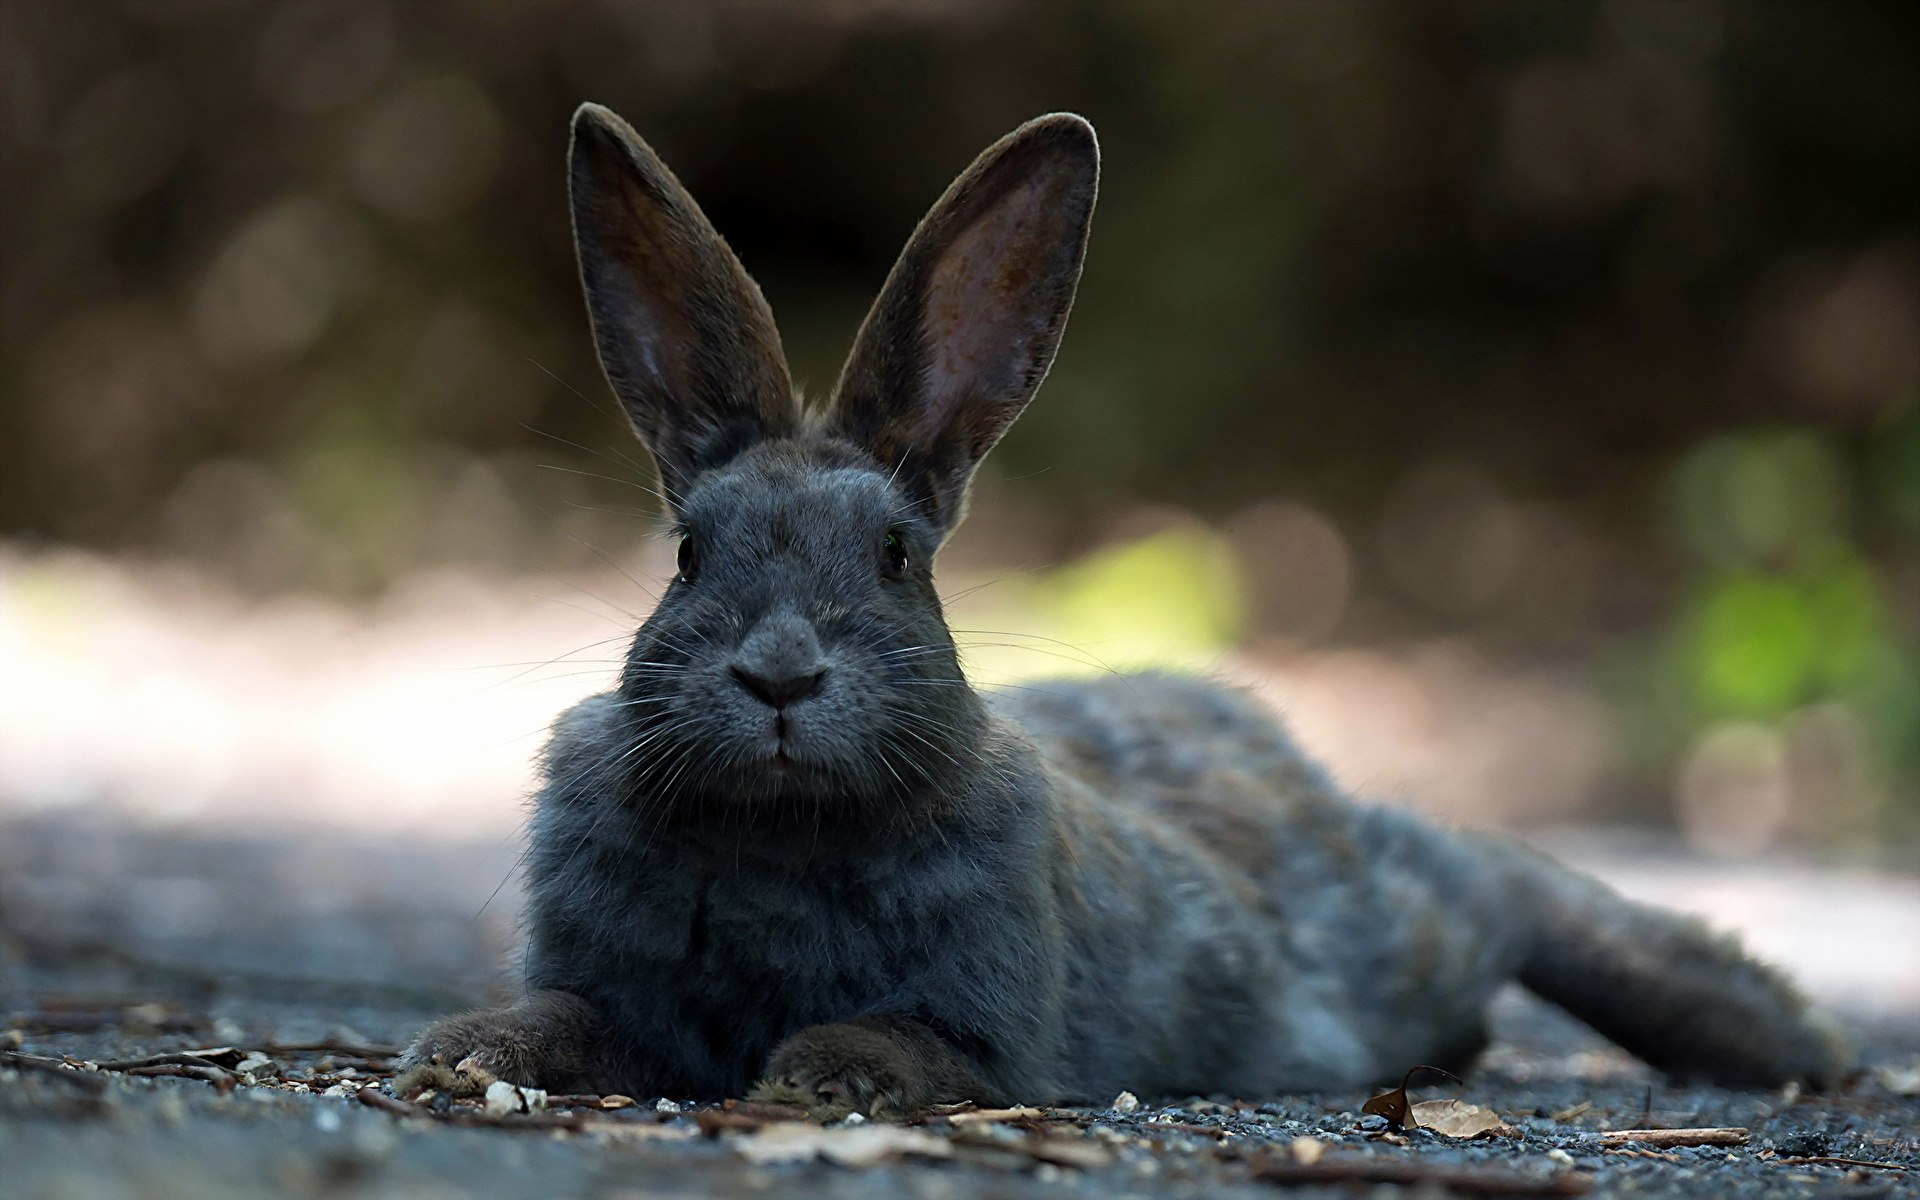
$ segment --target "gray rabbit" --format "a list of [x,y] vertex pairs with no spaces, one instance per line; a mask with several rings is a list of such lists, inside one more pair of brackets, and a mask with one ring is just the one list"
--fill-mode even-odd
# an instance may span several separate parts
[[1124,1088],[1146,1095],[1356,1090],[1424,1062],[1462,1070],[1483,1044],[1488,998],[1514,979],[1659,1068],[1739,1086],[1832,1081],[1845,1055],[1784,980],[1696,922],[1636,904],[1515,844],[1442,830],[1344,796],[1249,697],[1199,680],[1147,674],[982,693],[964,679],[933,582],[933,558],[964,515],[971,472],[1031,399],[1052,361],[1078,281],[1097,187],[1098,147],[1088,122],[1064,113],[1034,119],[988,149],[934,204],[890,274],[829,400],[802,410],[765,299],[675,177],[621,118],[590,104],[575,114],[570,166],[574,234],[593,330],[607,378],[652,454],[680,537],[678,573],[635,638],[616,690],[582,701],[556,723],[531,831],[526,1000],[433,1024],[408,1051],[411,1064],[477,1064],[523,1085],[698,1097],[756,1094],[832,1114],[899,1115],[938,1101],[1104,1101]]

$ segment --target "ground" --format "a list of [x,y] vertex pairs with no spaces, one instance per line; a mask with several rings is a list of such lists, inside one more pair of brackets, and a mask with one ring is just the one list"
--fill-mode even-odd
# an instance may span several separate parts
[[[553,1098],[545,1113],[489,1115],[477,1099],[407,1107],[385,1095],[389,1053],[431,1016],[501,994],[500,953],[511,941],[512,888],[474,914],[513,863],[510,846],[400,846],[332,832],[270,839],[135,830],[121,822],[64,816],[12,820],[0,834],[0,1196],[30,1200],[118,1196],[833,1196],[838,1197],[1391,1195],[1920,1196],[1920,1014],[1841,1012],[1862,1047],[1862,1069],[1833,1094],[1733,1092],[1668,1084],[1560,1015],[1515,993],[1496,1007],[1496,1048],[1463,1084],[1415,1079],[1414,1099],[1457,1099],[1490,1110],[1508,1130],[1466,1141],[1418,1128],[1395,1133],[1355,1095],[1190,1098],[1114,1108],[932,1113],[911,1127],[811,1128],[765,1106],[694,1106],[649,1096],[609,1109],[580,1098]],[[1602,1139],[1602,1130],[1741,1128],[1706,1147]]]

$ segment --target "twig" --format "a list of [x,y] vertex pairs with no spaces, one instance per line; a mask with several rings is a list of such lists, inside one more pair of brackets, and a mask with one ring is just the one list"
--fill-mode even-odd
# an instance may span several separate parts
[[205,1027],[208,1023],[205,1018],[186,1014],[144,1011],[137,1007],[131,1009],[111,1010],[39,1010],[9,1015],[6,1022],[9,1027],[28,1028],[49,1032],[95,1032],[105,1029],[133,1028],[150,1029],[159,1033],[175,1033],[192,1032]]
[[328,1039],[307,1042],[267,1042],[261,1048],[269,1053],[324,1053],[341,1057],[368,1060],[394,1059],[403,1053],[403,1048]]
[[600,1111],[612,1111],[634,1107],[636,1103],[631,1097],[619,1096],[605,1096],[597,1094],[561,1094],[548,1094],[547,1103],[548,1108],[583,1108]]
[[239,1083],[239,1077],[233,1073],[217,1066],[176,1063],[159,1063],[151,1065],[130,1068],[120,1073],[132,1076],[152,1077],[157,1076],[189,1078],[207,1082],[223,1092],[229,1091]]
[[1766,1160],[1776,1165],[1829,1165],[1871,1168],[1898,1171],[1910,1171],[1916,1168],[1900,1164],[1835,1156],[1807,1156],[1805,1157],[1777,1158]]
[[1593,1186],[1589,1175],[1570,1172],[1539,1176],[1494,1169],[1465,1169],[1352,1159],[1329,1159],[1312,1165],[1270,1161],[1254,1169],[1255,1179],[1285,1187],[1362,1183],[1436,1187],[1464,1195],[1485,1196],[1557,1197],[1585,1195]]
[[1679,1155],[1643,1148],[1609,1147],[1602,1150],[1602,1153],[1609,1155],[1663,1160],[1669,1162],[1678,1163],[1684,1161]]
[[1205,1126],[1179,1121],[1148,1120],[1135,1127],[1140,1133],[1149,1133],[1161,1130],[1207,1135],[1223,1140],[1239,1136],[1239,1131],[1228,1128]]
[[0,1064],[12,1069],[56,1077],[96,1094],[107,1086],[107,1081],[98,1074],[88,1072],[69,1066],[62,1060],[9,1050],[0,1051]]
[[144,1068],[168,1065],[224,1068],[226,1064],[221,1060],[228,1059],[236,1063],[245,1057],[239,1051],[224,1048],[211,1052],[180,1051],[159,1053],[138,1058],[102,1061],[95,1064],[100,1070],[127,1073],[134,1073]]
[[365,1106],[377,1109],[401,1117],[420,1117],[431,1116],[430,1110],[392,1097],[375,1087],[367,1087],[359,1090],[356,1094],[358,1102]]
[[1600,1145],[1611,1146],[1635,1143],[1651,1146],[1672,1147],[1745,1145],[1749,1140],[1748,1129],[1733,1127],[1715,1128],[1665,1129],[1635,1129],[1600,1132],[1595,1139]]

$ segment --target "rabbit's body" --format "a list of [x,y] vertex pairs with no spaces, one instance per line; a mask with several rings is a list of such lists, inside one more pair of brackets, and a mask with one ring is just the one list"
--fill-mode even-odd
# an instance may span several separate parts
[[625,1065],[598,1085],[665,1094],[739,1095],[787,1036],[872,1013],[913,1017],[969,1046],[994,1099],[1107,1098],[1126,1087],[1148,1094],[1225,1091],[1248,1095],[1374,1082],[1417,1062],[1463,1062],[1478,1046],[1486,998],[1510,976],[1518,943],[1489,873],[1462,846],[1398,813],[1346,804],[1249,699],[1196,681],[1145,675],[1086,682],[1052,682],[996,696],[979,753],[995,765],[915,829],[776,821],[761,836],[725,826],[658,826],[598,768],[633,744],[616,695],[592,698],[569,715],[554,749],[556,784],[543,796],[535,826],[529,983],[585,998],[608,1021],[607,1060]]
[[800,410],[763,299],[674,178],[618,118],[588,105],[576,119],[572,167],[576,238],[602,364],[655,459],[682,536],[679,573],[635,638],[617,690],[579,704],[555,726],[528,855],[529,997],[519,1005],[441,1021],[409,1051],[416,1065],[476,1062],[499,1076],[553,1088],[718,1096],[747,1089],[823,1112],[897,1113],[940,1100],[1104,1100],[1119,1091],[1271,1093],[1375,1083],[1421,1063],[1463,1067],[1482,1044],[1485,1004],[1515,978],[1659,1066],[1746,1084],[1829,1078],[1841,1059],[1785,983],[1695,923],[1634,904],[1513,845],[1448,833],[1343,796],[1250,697],[1202,682],[1152,674],[1054,682],[987,696],[966,684],[933,585],[930,560],[962,516],[970,472],[1031,397],[1052,358],[1077,279],[1097,174],[1091,130],[1075,117],[1041,118],[991,148],[934,206],[893,271],[826,406]]

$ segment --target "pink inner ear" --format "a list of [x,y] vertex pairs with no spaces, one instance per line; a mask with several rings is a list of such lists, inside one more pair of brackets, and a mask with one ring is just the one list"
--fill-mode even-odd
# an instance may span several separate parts
[[1057,222],[1049,220],[1059,192],[1044,176],[1035,176],[1012,188],[946,247],[931,271],[924,313],[924,339],[930,357],[925,372],[926,402],[921,414],[921,436],[932,438],[946,429],[955,409],[972,398],[987,401],[1018,396],[1034,363],[1037,342],[1045,332],[1052,312],[1046,282],[1061,247]]

